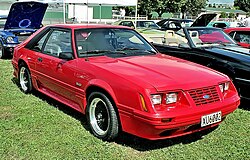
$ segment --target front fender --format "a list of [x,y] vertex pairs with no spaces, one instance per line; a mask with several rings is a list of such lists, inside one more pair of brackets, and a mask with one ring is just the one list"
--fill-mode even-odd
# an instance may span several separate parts
[[106,82],[100,79],[92,79],[92,81],[91,79],[87,85],[86,84],[85,90],[86,92],[87,88],[89,88],[91,86],[96,86],[103,89],[108,92],[113,99],[116,104],[117,104],[117,99],[113,90],[111,86]]

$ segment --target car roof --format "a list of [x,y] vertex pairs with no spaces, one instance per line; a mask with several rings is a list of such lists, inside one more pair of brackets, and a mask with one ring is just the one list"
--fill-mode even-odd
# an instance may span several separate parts
[[224,30],[225,32],[238,31],[250,31],[250,27],[235,27],[233,28],[228,28]]
[[57,27],[71,29],[77,29],[92,28],[115,28],[120,29],[118,28],[123,29],[121,28],[125,29],[129,29],[133,30],[132,29],[131,27],[124,26],[108,25],[104,24],[106,25],[102,24],[52,24],[54,25],[49,25],[47,26],[53,27]]
[[184,27],[187,29],[191,29],[189,30],[196,29],[204,29],[217,30],[223,30],[221,28],[211,27]]

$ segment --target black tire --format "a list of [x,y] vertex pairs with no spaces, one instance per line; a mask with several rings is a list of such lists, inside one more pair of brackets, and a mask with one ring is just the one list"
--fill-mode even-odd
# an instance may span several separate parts
[[31,92],[33,90],[33,86],[32,83],[31,76],[30,72],[28,68],[25,64],[24,65],[23,63],[19,65],[19,71],[18,78],[20,87],[22,91],[22,92],[26,93],[26,94]]
[[0,43],[0,59],[2,59],[6,58],[6,55],[5,50],[1,42]]
[[116,112],[113,105],[108,97],[103,94],[104,93],[96,92],[92,92],[88,98],[88,102],[86,112],[88,124],[90,126],[91,130],[91,131],[97,138],[108,141],[112,140],[116,137],[118,136],[119,129],[119,124]]

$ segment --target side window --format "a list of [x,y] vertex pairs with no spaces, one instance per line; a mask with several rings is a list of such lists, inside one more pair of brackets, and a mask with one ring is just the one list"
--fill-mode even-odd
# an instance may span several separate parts
[[234,39],[238,42],[244,43],[248,43],[249,45],[250,41],[250,33],[245,31],[239,31],[235,33],[235,35]]
[[48,39],[47,43],[45,45],[43,53],[51,55],[57,57],[59,57],[59,54],[63,52],[72,53],[71,38],[70,33],[69,31],[55,30],[53,30],[49,38]]
[[119,25],[131,27],[134,27],[133,22],[129,21],[124,21],[119,24]]
[[230,32],[229,35],[234,38],[234,36],[235,32],[233,31],[234,32]]
[[31,47],[31,49],[38,52],[42,52],[42,48],[45,41],[49,33],[49,32],[45,34],[35,45]]

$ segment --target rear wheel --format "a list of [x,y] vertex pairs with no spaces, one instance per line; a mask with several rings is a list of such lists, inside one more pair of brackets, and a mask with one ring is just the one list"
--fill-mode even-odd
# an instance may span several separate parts
[[5,50],[1,42],[0,43],[0,59],[2,59],[6,57],[5,52]]
[[33,88],[32,83],[30,72],[28,68],[25,64],[21,64],[19,67],[19,82],[21,89],[24,93],[29,93],[31,92]]
[[108,97],[103,94],[104,93],[96,92],[92,92],[88,98],[87,112],[87,120],[93,134],[98,138],[105,140],[112,140],[116,137],[118,136],[118,124],[119,126],[117,115],[113,105]]

